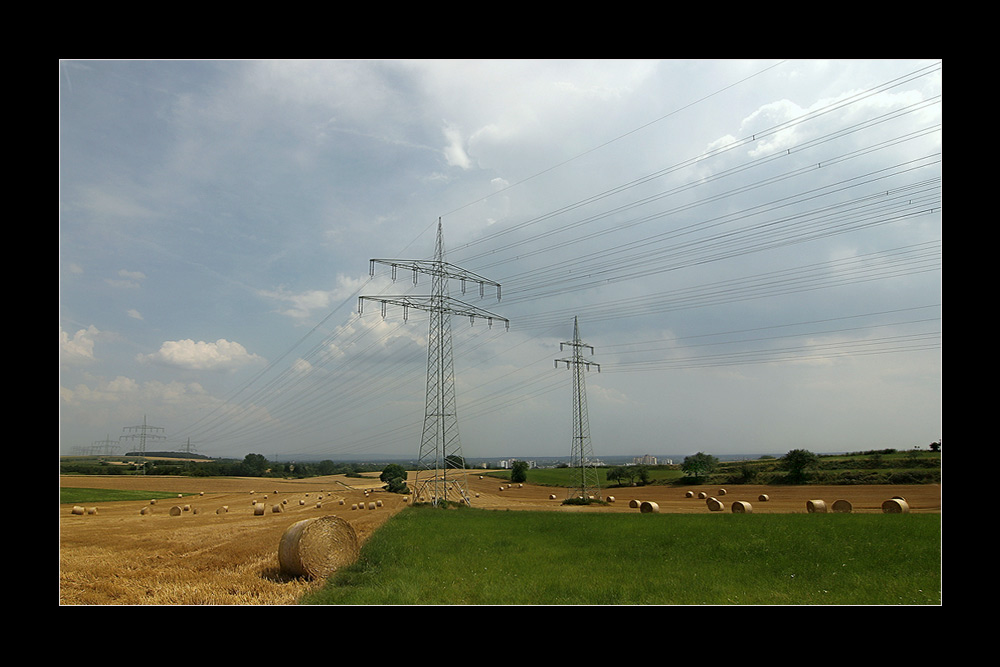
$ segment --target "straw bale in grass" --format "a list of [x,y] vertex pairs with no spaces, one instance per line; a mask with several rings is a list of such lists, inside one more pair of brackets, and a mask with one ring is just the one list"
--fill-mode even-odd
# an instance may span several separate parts
[[826,513],[827,509],[825,501],[816,499],[814,500],[808,500],[806,504],[807,512],[812,513]]
[[357,559],[359,552],[358,538],[353,528],[347,521],[332,515],[297,522],[287,529],[280,540],[278,554],[280,567],[283,572],[295,576],[317,579],[326,577],[339,568],[352,563]]
[[639,508],[641,513],[659,513],[659,507],[657,503],[653,501],[644,501],[640,504]]
[[745,501],[735,501],[731,507],[732,513],[752,513],[752,507],[750,503]]
[[882,509],[883,513],[909,513],[910,509],[908,503],[904,500],[897,498],[893,498],[882,502]]
[[844,499],[839,499],[835,501],[831,507],[832,511],[836,513],[851,513],[853,509],[852,503]]

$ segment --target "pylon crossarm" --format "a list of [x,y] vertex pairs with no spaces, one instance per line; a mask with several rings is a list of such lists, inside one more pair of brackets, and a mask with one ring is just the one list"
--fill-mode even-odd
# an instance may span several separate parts
[[370,259],[370,275],[374,275],[376,263],[391,266],[391,277],[394,282],[397,277],[398,268],[412,272],[414,285],[416,284],[418,274],[425,274],[433,277],[460,280],[462,284],[462,292],[465,293],[465,283],[470,282],[477,283],[480,287],[480,296],[484,295],[486,286],[492,287],[496,290],[497,300],[501,297],[501,285],[497,282],[488,279],[472,272],[446,262],[429,260]]
[[495,321],[502,321],[508,329],[510,320],[494,313],[447,296],[442,297],[398,295],[394,296],[359,296],[358,314],[363,314],[364,302],[369,301],[381,304],[383,317],[386,313],[385,305],[389,304],[403,307],[405,315],[409,308],[432,312],[442,312],[454,315],[466,316],[473,320],[477,318],[487,320],[490,325]]

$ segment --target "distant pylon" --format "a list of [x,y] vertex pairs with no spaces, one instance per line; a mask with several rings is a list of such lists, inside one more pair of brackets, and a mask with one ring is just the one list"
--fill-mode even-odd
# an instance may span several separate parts
[[491,326],[494,320],[503,321],[509,328],[509,321],[500,316],[454,299],[448,293],[448,278],[461,280],[464,295],[467,282],[477,282],[482,297],[486,285],[494,287],[499,301],[500,285],[444,261],[442,225],[439,218],[434,260],[403,260],[371,259],[371,274],[377,262],[392,266],[392,277],[394,281],[399,268],[410,269],[415,284],[419,273],[432,276],[432,293],[428,296],[403,296],[359,297],[359,314],[365,300],[381,302],[383,317],[387,303],[403,306],[404,320],[410,307],[429,312],[428,356],[425,412],[414,491],[414,496],[437,505],[452,498],[471,505],[466,479],[465,467],[458,427],[450,318],[453,314],[466,315],[473,321],[477,318],[486,319]]
[[124,434],[120,437],[120,441],[139,440],[139,453],[143,474],[145,474],[146,462],[145,457],[147,440],[161,440],[166,437],[160,434],[165,430],[161,427],[156,427],[148,426],[146,422],[146,416],[144,415],[142,424],[123,428]]
[[566,346],[573,347],[573,356],[568,359],[555,360],[556,369],[560,363],[565,363],[568,369],[573,370],[573,416],[573,434],[570,467],[575,470],[568,492],[568,497],[579,497],[585,500],[599,497],[600,487],[594,460],[590,431],[584,374],[592,365],[600,372],[600,365],[583,359],[583,349],[589,349],[592,355],[595,348],[582,342],[579,331],[578,318],[574,317],[574,340],[560,344],[560,351]]

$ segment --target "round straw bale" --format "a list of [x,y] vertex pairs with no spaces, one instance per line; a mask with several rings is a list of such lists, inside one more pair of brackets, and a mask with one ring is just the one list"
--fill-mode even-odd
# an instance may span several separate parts
[[272,506],[272,513],[281,513],[283,508],[282,509],[282,505],[278,504],[276,504]]
[[149,507],[143,506],[140,510],[140,515],[145,515],[151,511]]
[[191,506],[188,504],[187,504],[182,507],[183,511],[187,512],[191,510]]
[[253,507],[253,512],[254,516],[259,516],[264,515],[265,507],[264,503],[255,503]]
[[659,513],[659,507],[657,503],[653,501],[644,501],[640,504],[639,508],[641,513]]
[[383,505],[383,501],[380,499],[376,501],[376,505],[379,507],[382,507]]
[[897,495],[895,496],[893,496],[892,499],[899,500],[901,500],[905,502],[905,498],[901,496]]
[[827,509],[826,506],[825,501],[816,499],[817,500],[808,500],[806,504],[807,510],[810,513],[826,513]]
[[202,492],[199,492],[199,496],[204,496],[204,491],[200,491]]
[[174,505],[170,508],[169,512],[170,516],[180,516],[182,513],[182,508],[179,506]]
[[321,509],[322,507],[322,503],[318,501],[317,501],[315,506],[317,509]]
[[359,553],[358,538],[353,528],[347,521],[332,515],[297,522],[287,529],[280,540],[278,554],[280,567],[283,572],[295,576],[314,578],[325,578],[337,569],[356,560]]
[[219,507],[216,511],[216,514],[223,514],[228,512],[228,507],[226,506],[221,506],[223,507]]
[[549,497],[550,500],[552,500],[556,499],[556,495],[554,494],[550,494]]
[[606,498],[606,502],[612,503],[615,502],[615,497],[613,496],[607,496]]
[[697,496],[700,499],[707,499],[708,497],[707,493],[705,492],[699,492]]
[[694,492],[692,491],[688,491],[685,493],[685,497],[688,498],[693,498],[694,496]]
[[851,513],[853,508],[852,504],[848,501],[843,499],[839,499],[834,502],[831,508],[833,512],[840,513]]
[[179,494],[181,493],[177,494],[178,499],[183,497],[183,494]]
[[475,495],[476,498],[480,497],[480,493],[478,492],[476,492]]
[[904,500],[897,498],[893,498],[882,502],[882,509],[883,513],[909,513],[910,509],[908,503]]
[[376,503],[374,502],[369,502],[368,505],[368,509],[371,510],[372,510],[376,509]]
[[340,498],[342,499],[339,499],[339,503],[340,505],[344,505],[345,503],[344,499]]
[[637,499],[633,499],[629,501],[629,508],[638,508],[640,505],[640,501],[636,500]]
[[750,503],[745,501],[735,501],[731,507],[733,513],[752,513],[752,507]]
[[305,504],[304,498],[299,500],[299,505],[301,506]]
[[283,505],[287,504],[288,501],[287,498],[285,499],[283,499],[282,502]]
[[358,509],[358,505],[355,503],[356,504],[352,504],[351,507],[352,510],[356,510]]
[[156,503],[156,499],[152,499],[150,502],[151,505],[155,505]]
[[707,506],[710,511],[722,511],[724,508],[724,504],[720,501],[713,497],[709,497],[706,502]]
[[91,507],[87,509],[87,514],[92,515],[99,513],[97,507]]
[[723,488],[722,488],[718,490],[718,495],[722,496],[727,494],[727,490]]
[[200,513],[200,509],[198,508],[194,508],[192,511],[193,514],[198,514]]
[[71,513],[74,515],[81,515],[85,514],[85,508],[82,506],[74,506],[72,509]]
[[758,496],[758,500],[762,502],[766,502],[769,501],[769,495],[767,494],[761,494]]
[[521,483],[519,483],[518,486],[518,488],[523,488],[523,484]]

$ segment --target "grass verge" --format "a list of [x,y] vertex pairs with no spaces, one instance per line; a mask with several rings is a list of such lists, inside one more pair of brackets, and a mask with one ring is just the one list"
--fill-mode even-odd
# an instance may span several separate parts
[[301,604],[544,605],[698,605],[727,604],[772,605],[900,605],[941,604],[940,515],[850,515],[828,514],[776,515],[704,515],[555,513],[407,508],[377,531],[365,546],[358,562],[336,573],[323,588],[302,598]]

